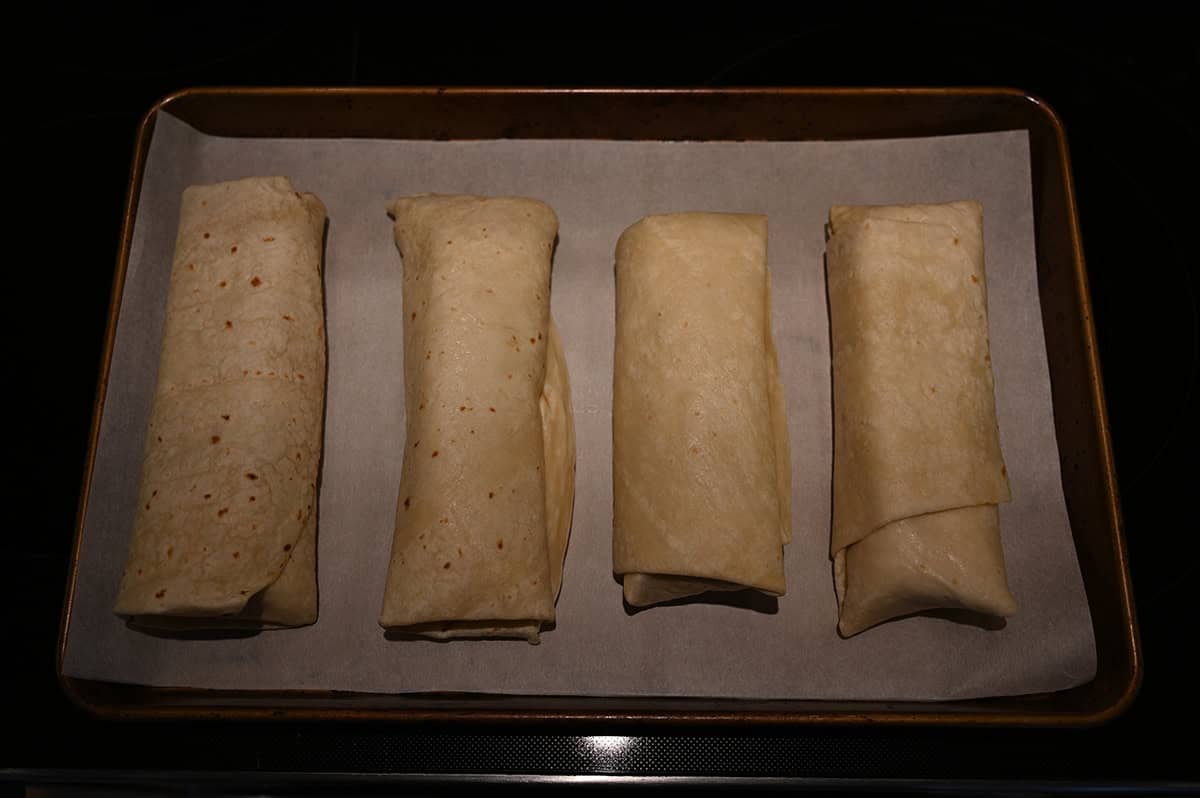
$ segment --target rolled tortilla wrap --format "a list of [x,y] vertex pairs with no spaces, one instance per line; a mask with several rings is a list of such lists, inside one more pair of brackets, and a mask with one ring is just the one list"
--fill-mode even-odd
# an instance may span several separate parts
[[314,195],[297,193],[285,177],[270,177],[191,187],[184,192],[153,406],[146,439],[138,509],[115,610],[142,625],[176,629],[309,624],[317,618],[316,544],[318,467],[321,459],[326,352],[321,267],[325,209]]
[[833,378],[834,430],[833,520],[831,546],[840,611],[839,631],[846,637],[898,615],[936,608],[961,608],[998,616],[1013,615],[1017,606],[1007,586],[996,505],[1011,498],[1000,448],[989,347],[981,206],[975,201],[936,205],[833,207],[827,254]]
[[785,593],[783,546],[790,538],[790,468],[784,407],[771,328],[766,216],[685,212],[645,218],[624,231],[616,250],[617,303],[613,425],[614,528],[614,572],[623,578],[624,599],[634,607],[710,591],[754,588],[774,596]]
[[385,627],[438,639],[465,637],[515,637],[537,642],[540,628],[554,621],[574,497],[574,429],[565,359],[549,311],[551,260],[558,222],[551,207],[532,199],[426,195],[396,200],[390,207],[404,270],[403,296],[407,432],[392,551],[380,622]]

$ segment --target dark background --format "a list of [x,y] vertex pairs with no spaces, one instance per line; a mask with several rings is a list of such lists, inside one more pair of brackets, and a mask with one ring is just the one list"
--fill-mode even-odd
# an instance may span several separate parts
[[[566,772],[765,775],[839,777],[1156,780],[1200,778],[1196,761],[1197,667],[1190,653],[1198,625],[1197,418],[1198,310],[1196,115],[1200,68],[1196,23],[1136,3],[1119,18],[1096,21],[1013,4],[967,16],[939,6],[897,14],[859,5],[744,30],[724,17],[746,15],[739,6],[685,12],[717,22],[720,30],[697,33],[621,11],[581,5],[578,19],[555,14],[536,35],[494,18],[468,34],[458,26],[472,11],[437,20],[356,7],[335,14],[274,4],[241,8],[135,6],[119,12],[46,6],[5,32],[7,176],[2,189],[13,199],[4,232],[10,355],[4,382],[9,395],[7,455],[16,478],[5,480],[6,529],[0,535],[0,616],[3,620],[0,767],[51,769]],[[1117,721],[1093,730],[1006,730],[802,729],[737,737],[720,730],[686,734],[643,727],[602,731],[639,736],[623,756],[598,756],[586,743],[587,728],[521,729],[372,725],[102,723],[87,717],[62,697],[55,678],[55,644],[134,136],[141,114],[163,94],[197,85],[913,85],[1005,85],[1024,89],[1046,99],[1065,122],[1071,150],[1144,648],[1145,682],[1132,708]]]

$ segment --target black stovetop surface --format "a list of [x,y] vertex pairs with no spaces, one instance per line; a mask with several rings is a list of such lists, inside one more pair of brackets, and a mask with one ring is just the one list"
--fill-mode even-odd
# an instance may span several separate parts
[[[6,231],[12,317],[9,424],[18,434],[4,503],[19,512],[0,539],[0,598],[7,638],[0,691],[4,728],[0,767],[40,770],[8,773],[9,779],[128,779],[133,771],[190,771],[157,784],[211,790],[242,773],[240,789],[297,789],[267,779],[266,773],[496,773],[781,776],[812,779],[990,779],[1085,784],[1196,779],[1197,682],[1191,643],[1198,626],[1197,442],[1198,281],[1196,227],[1198,52],[1194,24],[1141,10],[1102,26],[1069,18],[1048,22],[1015,7],[971,16],[930,10],[914,17],[879,16],[868,8],[810,14],[803,23],[699,34],[659,26],[638,36],[574,33],[587,27],[563,17],[537,35],[494,29],[462,34],[455,22],[349,12],[330,17],[296,7],[274,5],[209,13],[189,7],[126,14],[46,8],[10,32],[9,163],[18,180],[4,184],[14,202]],[[159,96],[196,85],[1007,85],[1047,99],[1066,123],[1072,155],[1145,657],[1145,684],[1129,712],[1109,725],[1089,730],[816,728],[741,734],[719,729],[693,732],[647,727],[605,728],[599,741],[587,727],[518,728],[443,726],[102,722],[81,713],[60,693],[55,676],[55,643],[131,153],[138,118]],[[867,782],[809,781],[820,790],[867,786]]]

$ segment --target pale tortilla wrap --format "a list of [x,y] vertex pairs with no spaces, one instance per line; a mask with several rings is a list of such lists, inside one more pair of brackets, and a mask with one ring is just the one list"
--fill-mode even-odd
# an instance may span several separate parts
[[406,404],[406,439],[393,542],[380,623],[387,628],[438,639],[469,637],[515,637],[537,642],[541,628],[554,622],[574,498],[575,437],[566,364],[549,309],[551,262],[558,221],[551,207],[532,199],[425,195],[395,200],[389,207],[402,260]]
[[790,467],[785,411],[772,334],[766,216],[737,214],[683,213],[646,217],[623,232],[616,250],[617,295],[613,427],[614,528],[613,568],[622,581],[624,598],[632,606],[645,606],[713,590],[723,591],[753,588],[777,597],[786,591],[782,548],[790,539]]
[[831,209],[827,261],[832,357],[834,420],[833,520],[831,546],[840,611],[839,631],[847,637],[898,615],[936,608],[959,608],[997,616],[1013,615],[1017,605],[1008,589],[996,505],[1011,498],[1007,473],[1000,449],[988,335],[981,205],[967,201],[935,205],[835,207]]
[[321,457],[326,361],[321,263],[326,210],[314,195],[296,193],[286,177],[268,177],[191,187],[184,191],[154,400],[146,438],[137,513],[115,610],[141,625],[175,629],[304,625],[317,618],[316,540],[318,471]]

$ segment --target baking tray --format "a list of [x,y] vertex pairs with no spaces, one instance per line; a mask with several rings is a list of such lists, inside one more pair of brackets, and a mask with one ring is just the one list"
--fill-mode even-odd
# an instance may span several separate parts
[[[559,721],[764,724],[815,723],[1090,725],[1114,718],[1130,704],[1142,679],[1139,648],[1102,387],[1064,128],[1055,113],[1041,100],[1013,89],[462,89],[213,88],[187,90],[166,97],[149,109],[139,128],[127,198],[59,641],[58,670],[63,690],[78,704],[99,716],[130,718],[365,719],[501,722]],[[1038,276],[1064,493],[1095,632],[1098,662],[1096,677],[1084,685],[1055,693],[936,702],[760,700],[453,695],[388,695],[309,691],[247,691],[144,687],[88,681],[61,675],[67,628],[75,596],[79,553],[134,222],[151,137],[159,111],[166,111],[207,134],[244,137],[454,139],[817,140],[921,137],[1022,129],[1029,133]]]

